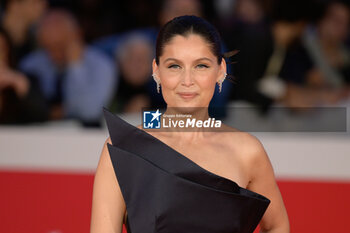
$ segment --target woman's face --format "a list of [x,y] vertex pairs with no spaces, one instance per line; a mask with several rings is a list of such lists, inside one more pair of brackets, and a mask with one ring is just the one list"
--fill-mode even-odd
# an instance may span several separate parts
[[160,81],[160,84],[163,97],[168,107],[208,107],[214,93],[216,83],[223,78],[226,70],[226,64],[224,58],[219,66],[217,62],[217,58],[213,53],[210,46],[200,35],[195,34],[191,34],[186,37],[179,35],[174,37],[164,46],[162,55],[159,58],[159,65],[156,64],[155,59],[153,61],[153,72]]

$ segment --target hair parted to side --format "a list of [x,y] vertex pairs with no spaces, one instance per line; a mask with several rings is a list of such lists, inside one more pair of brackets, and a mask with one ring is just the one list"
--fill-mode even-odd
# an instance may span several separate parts
[[[214,26],[206,20],[200,17],[192,15],[184,15],[182,16],[176,17],[166,23],[161,29],[157,37],[156,44],[156,55],[155,60],[157,65],[159,65],[159,57],[162,55],[165,45],[171,41],[175,36],[180,35],[186,37],[192,34],[200,35],[210,46],[213,53],[217,58],[217,63],[221,64],[223,58],[228,58],[238,53],[238,50],[235,50],[222,54],[221,41],[220,35]],[[234,78],[231,74],[227,76],[232,80],[233,82]],[[231,64],[235,62],[230,62],[227,64]]]

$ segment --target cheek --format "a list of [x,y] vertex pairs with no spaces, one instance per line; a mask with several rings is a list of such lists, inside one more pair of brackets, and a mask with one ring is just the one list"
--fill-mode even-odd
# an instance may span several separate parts
[[201,98],[200,99],[201,106],[204,105],[202,106],[209,104],[214,94],[215,88],[215,78],[217,77],[209,76],[205,76],[207,77],[202,77],[202,79],[198,81],[197,81],[200,91]]
[[159,70],[159,74],[161,78],[161,87],[164,91],[169,90],[174,90],[178,87],[177,86],[181,84],[181,73],[179,72],[171,72],[167,71]]
[[160,89],[165,102],[169,105],[172,105],[176,99],[175,94],[176,96],[175,92],[179,83],[178,79],[167,77],[161,79]]
[[196,84],[200,87],[201,91],[210,91],[214,90],[215,86],[216,78],[216,76],[208,74],[204,75],[201,75],[197,77],[196,78]]
[[168,77],[161,79],[161,87],[162,85],[164,89],[173,90],[177,89],[176,88],[180,83],[179,79],[172,78]]
[[208,72],[202,71],[204,72],[198,72],[198,75],[196,75],[195,80],[196,85],[197,85],[199,90],[202,97],[203,98],[207,100],[207,99],[211,99],[215,90],[215,86],[217,77],[215,72],[214,71]]

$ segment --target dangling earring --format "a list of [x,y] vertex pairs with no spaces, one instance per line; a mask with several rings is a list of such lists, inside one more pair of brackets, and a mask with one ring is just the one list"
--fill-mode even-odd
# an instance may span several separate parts
[[221,92],[222,88],[222,84],[225,79],[227,75],[227,74],[226,72],[223,78],[223,80],[222,78],[219,82],[219,94]]
[[156,79],[156,75],[154,74],[152,74],[152,76],[157,85],[157,92],[160,93],[160,84],[158,80]]

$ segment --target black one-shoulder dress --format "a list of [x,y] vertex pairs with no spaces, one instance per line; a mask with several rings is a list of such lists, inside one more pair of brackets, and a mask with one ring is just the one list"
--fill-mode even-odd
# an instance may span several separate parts
[[107,145],[115,173],[126,205],[127,213],[126,226],[128,233],[253,233],[271,201],[265,197],[242,187],[233,181],[213,173],[201,167],[185,156],[150,134],[128,123],[104,108],[104,114],[112,144]]

